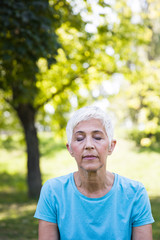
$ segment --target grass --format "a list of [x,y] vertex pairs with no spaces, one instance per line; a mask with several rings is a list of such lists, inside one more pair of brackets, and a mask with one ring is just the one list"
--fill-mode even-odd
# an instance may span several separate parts
[[[36,201],[28,199],[27,195],[26,176],[26,156],[24,143],[21,137],[17,136],[6,138],[6,137],[0,140],[0,206],[0,240],[20,240],[37,239],[37,234],[38,224],[37,220],[32,217],[36,208]],[[160,178],[160,155],[159,151],[154,151],[150,149],[138,149],[133,142],[126,140],[122,137],[118,139],[116,148],[113,154],[108,159],[108,169],[130,178],[141,181],[145,186],[148,192],[151,202],[153,215],[155,220],[153,227],[153,240],[160,240],[160,186],[159,182]],[[41,170],[43,174],[43,182],[52,177],[63,175],[76,170],[76,164],[64,147],[66,145],[59,141],[55,143],[51,134],[40,135],[41,163]]]

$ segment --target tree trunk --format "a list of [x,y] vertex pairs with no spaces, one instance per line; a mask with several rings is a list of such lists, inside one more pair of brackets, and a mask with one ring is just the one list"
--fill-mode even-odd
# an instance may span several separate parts
[[28,188],[29,197],[33,198],[37,198],[39,195],[41,188],[41,176],[39,164],[39,145],[38,141],[37,132],[35,125],[35,118],[36,112],[34,108],[31,105],[27,104],[19,104],[19,105],[16,109],[18,115],[22,124],[24,130],[27,148],[27,168],[28,172],[27,176]]

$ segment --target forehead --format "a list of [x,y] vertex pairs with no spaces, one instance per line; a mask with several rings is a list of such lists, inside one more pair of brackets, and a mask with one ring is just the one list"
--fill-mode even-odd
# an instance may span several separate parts
[[104,126],[101,120],[99,119],[98,119],[90,118],[92,119],[84,120],[80,122],[75,126],[73,130],[73,134],[77,133],[78,132],[96,132],[94,131],[98,132],[97,131],[101,132],[106,133],[105,127]]

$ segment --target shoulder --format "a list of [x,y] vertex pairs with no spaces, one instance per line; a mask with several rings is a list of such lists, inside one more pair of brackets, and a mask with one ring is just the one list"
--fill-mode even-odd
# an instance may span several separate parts
[[135,197],[136,195],[141,193],[143,192],[147,193],[146,192],[144,185],[140,182],[132,179],[126,178],[128,177],[121,176],[117,174],[116,173],[117,182],[117,186],[118,190],[124,192],[128,195],[134,196]]
[[136,190],[140,188],[144,188],[144,185],[140,182],[126,177],[116,174],[117,176],[119,186],[124,187],[129,187],[133,189],[133,190],[136,189]]
[[[145,224],[151,223],[153,222],[153,218],[151,213],[151,209],[149,197],[147,192],[144,186],[141,182],[137,181],[118,175],[116,175],[117,181],[117,186],[116,191],[118,198],[123,198],[123,204],[129,209],[131,209],[132,215],[132,219],[134,223],[134,226],[139,226]],[[145,219],[148,221],[141,221]]]
[[57,183],[62,184],[64,184],[68,182],[68,180],[69,182],[71,178],[73,174],[73,173],[69,173],[69,174],[57,177],[47,180],[46,183],[51,185],[56,183],[57,185]]
[[71,180],[73,173],[71,173],[63,176],[52,178],[46,181],[43,186],[42,189],[49,190],[47,191],[52,191],[61,190],[59,189],[64,188],[64,186],[69,184]]

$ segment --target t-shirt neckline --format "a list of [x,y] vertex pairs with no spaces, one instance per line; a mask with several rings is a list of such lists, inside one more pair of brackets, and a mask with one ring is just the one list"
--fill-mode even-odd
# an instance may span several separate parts
[[80,197],[87,200],[94,201],[99,201],[104,200],[111,196],[115,190],[117,183],[118,179],[118,175],[116,173],[112,173],[114,174],[114,182],[112,187],[108,193],[101,197],[97,198],[90,198],[84,195],[77,189],[74,178],[74,171],[71,175],[71,179],[72,185],[73,188],[75,193]]

